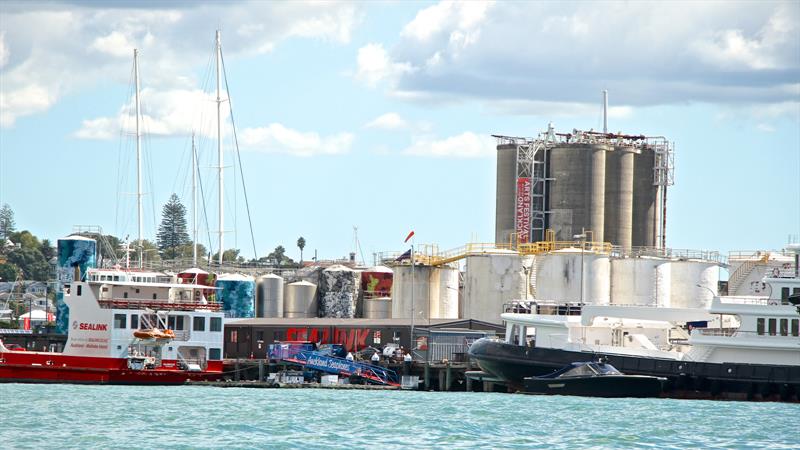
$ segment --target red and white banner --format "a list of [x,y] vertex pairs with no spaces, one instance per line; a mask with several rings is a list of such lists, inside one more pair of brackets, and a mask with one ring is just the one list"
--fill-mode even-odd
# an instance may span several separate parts
[[527,177],[517,178],[516,205],[516,218],[515,222],[516,226],[517,243],[526,243],[530,242],[531,228],[531,179]]

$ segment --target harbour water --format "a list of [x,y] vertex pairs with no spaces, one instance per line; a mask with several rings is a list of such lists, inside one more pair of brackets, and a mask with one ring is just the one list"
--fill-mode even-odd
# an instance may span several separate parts
[[164,387],[0,384],[0,447],[5,448],[361,448],[565,448],[585,447],[616,448],[798,448],[797,418],[800,411],[796,405],[774,403],[722,402],[658,399],[605,399],[531,396],[494,393],[454,393],[383,391],[347,391],[304,389],[226,389],[192,386]]

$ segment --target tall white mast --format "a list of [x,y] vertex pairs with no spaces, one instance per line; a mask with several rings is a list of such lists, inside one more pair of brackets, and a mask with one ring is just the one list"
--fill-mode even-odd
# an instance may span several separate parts
[[607,125],[607,121],[608,99],[608,92],[607,90],[603,90],[603,131],[604,133],[608,133]]
[[197,206],[196,183],[197,168],[196,166],[197,158],[196,153],[195,136],[193,131],[192,138],[192,231],[193,251],[192,255],[193,261],[193,267],[197,267]]
[[221,96],[221,42],[220,31],[216,30],[216,44],[217,56],[216,61],[217,83],[217,118],[218,140],[218,160],[219,164],[218,171],[219,207],[218,215],[219,245],[219,254],[218,261],[221,266],[223,260],[224,244],[224,207],[223,196],[224,192],[223,175],[223,158],[221,134],[221,107],[222,101]]
[[138,61],[138,49],[134,49],[135,92],[136,126],[136,143],[137,165],[137,204],[138,226],[138,241],[137,245],[139,250],[138,267],[142,268],[143,244],[142,187],[141,162],[141,151],[140,147],[141,143],[140,122],[140,87]]

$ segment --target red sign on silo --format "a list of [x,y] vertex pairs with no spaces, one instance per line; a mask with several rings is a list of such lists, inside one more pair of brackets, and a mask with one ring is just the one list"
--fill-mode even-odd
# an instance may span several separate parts
[[528,177],[521,177],[517,179],[516,208],[516,218],[515,222],[516,226],[517,243],[526,243],[530,241],[531,227],[531,179]]

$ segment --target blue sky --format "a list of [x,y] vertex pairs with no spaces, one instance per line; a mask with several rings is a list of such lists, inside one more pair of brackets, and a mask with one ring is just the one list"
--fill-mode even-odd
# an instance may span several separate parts
[[[53,240],[68,234],[74,225],[101,225],[106,233],[134,237],[134,149],[130,131],[132,49],[139,47],[145,124],[145,237],[153,240],[161,208],[173,191],[190,205],[189,135],[197,131],[213,248],[216,244],[216,180],[209,166],[216,165],[216,149],[208,123],[213,111],[211,62],[215,28],[220,29],[259,257],[281,243],[297,258],[296,237],[307,239],[306,258],[316,249],[322,259],[342,257],[352,250],[355,225],[368,263],[373,252],[399,250],[409,229],[416,230],[416,243],[434,243],[447,250],[470,241],[490,242],[494,235],[495,159],[491,134],[534,136],[552,121],[558,130],[601,128],[600,90],[610,89],[610,130],[666,136],[676,144],[675,184],[668,193],[668,247],[724,251],[780,247],[800,231],[800,2],[656,2],[507,2],[230,3],[144,2],[79,2],[4,2],[0,7],[0,198],[15,210],[17,226]],[[239,175],[226,169],[226,245],[253,256]],[[235,159],[230,132],[225,136],[226,165]],[[208,245],[208,233],[203,225],[200,240]]]

